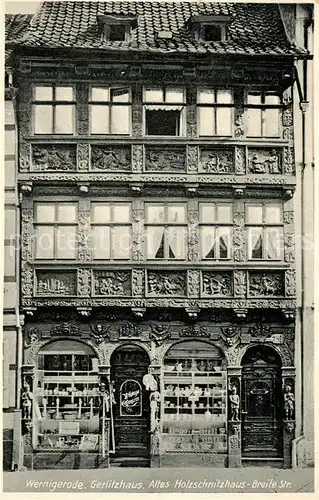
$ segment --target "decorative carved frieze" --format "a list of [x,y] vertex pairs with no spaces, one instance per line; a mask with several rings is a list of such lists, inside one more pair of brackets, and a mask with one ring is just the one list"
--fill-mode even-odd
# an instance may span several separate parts
[[93,290],[95,296],[131,296],[131,272],[119,271],[95,271],[93,275]]
[[59,272],[57,271],[42,271],[36,270],[36,283],[35,292],[37,296],[73,296],[77,294],[77,282],[76,271]]
[[145,171],[161,171],[165,172],[180,171],[185,171],[186,167],[186,157],[185,148],[180,148],[176,149],[163,147],[155,147],[151,146],[145,148]]
[[89,170],[90,158],[90,147],[88,143],[79,143],[77,146],[77,167],[78,171],[82,172],[86,171],[85,172]]
[[206,271],[202,271],[202,294],[206,296],[230,296],[233,294],[232,277],[232,272],[224,271],[218,272]]
[[21,231],[22,239],[22,250],[21,254],[22,260],[28,262],[32,262],[33,258],[33,221],[34,223],[33,216],[33,210],[28,208],[22,208],[21,213],[21,217],[22,227]]
[[131,171],[132,167],[131,165],[132,161],[131,156],[131,147],[100,145],[91,145],[91,170],[99,170],[108,172],[113,171]]
[[90,296],[91,294],[91,270],[89,269],[78,269],[77,274],[77,283],[78,295],[81,296]]
[[249,294],[251,297],[260,296],[260,297],[267,296],[283,296],[285,291],[284,280],[284,272],[270,272],[249,272]]
[[69,171],[76,170],[76,145],[48,144],[43,144],[39,145],[32,145],[32,170],[37,171]]
[[79,212],[78,229],[78,259],[81,261],[87,261],[91,260],[91,235],[90,224],[91,216],[89,211]]
[[192,269],[193,270],[188,270],[187,277],[187,293],[189,297],[199,297],[200,287],[200,272],[201,271]]
[[230,149],[214,148],[210,149],[206,148],[204,149],[200,148],[200,159],[199,168],[200,172],[210,173],[217,174],[227,174],[234,173],[234,151]]
[[263,148],[255,149],[248,148],[248,169],[249,173],[258,174],[282,174],[281,153],[279,149],[271,148]]
[[144,158],[144,148],[142,144],[135,144],[137,145],[132,145],[132,171],[136,173],[141,173],[143,172]]
[[188,173],[197,173],[198,171],[198,146],[188,145],[187,146],[187,169]]
[[186,278],[185,274],[173,272],[158,271],[154,272],[148,271],[147,274],[147,292],[149,296],[185,296],[186,292]]
[[24,263],[23,262],[21,273],[21,293],[23,298],[29,297],[33,297],[34,291],[34,272],[33,268],[29,267]]
[[75,337],[79,335],[79,326],[73,323],[64,322],[54,326],[51,331],[52,335],[55,336],[75,336]]
[[208,329],[203,326],[195,325],[189,325],[182,329],[181,333],[180,334],[181,337],[210,337],[210,333]]
[[290,269],[285,271],[285,295],[288,296],[295,296],[296,294],[296,272],[294,269]]
[[119,338],[121,339],[126,338],[138,338],[140,337],[142,332],[140,327],[132,324],[133,323],[127,323],[125,324],[120,326],[118,329]]
[[145,271],[142,269],[132,269],[132,296],[144,296],[145,290]]
[[246,271],[241,270],[237,270],[235,269],[233,274],[234,278],[234,296],[241,297],[245,297],[247,292],[247,286],[246,281],[247,283],[247,279]]

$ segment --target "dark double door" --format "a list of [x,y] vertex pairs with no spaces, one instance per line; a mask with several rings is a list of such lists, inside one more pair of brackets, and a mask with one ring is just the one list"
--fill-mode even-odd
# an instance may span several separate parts
[[113,354],[111,360],[111,379],[113,383],[115,399],[115,405],[113,405],[115,449],[115,457],[149,457],[149,446],[150,438],[149,434],[150,426],[150,417],[149,394],[145,389],[142,382],[143,376],[148,372],[149,359],[145,351],[136,346],[127,346],[117,349]]

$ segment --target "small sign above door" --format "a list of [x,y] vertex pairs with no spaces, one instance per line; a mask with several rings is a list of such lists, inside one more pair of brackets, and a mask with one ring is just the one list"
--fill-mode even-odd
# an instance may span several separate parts
[[134,417],[142,415],[142,389],[140,384],[136,381],[130,379],[123,382],[120,388],[120,415],[125,417],[134,416]]

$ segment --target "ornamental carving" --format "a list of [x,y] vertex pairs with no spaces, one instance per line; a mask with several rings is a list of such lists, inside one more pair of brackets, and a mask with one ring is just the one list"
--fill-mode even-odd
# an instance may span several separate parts
[[135,222],[139,222],[143,221],[144,217],[144,210],[142,209],[133,209],[132,212],[132,220]]
[[238,297],[245,297],[246,295],[246,271],[238,270],[234,270],[234,295]]
[[77,291],[76,275],[76,271],[64,272],[46,272],[36,271],[36,294],[39,296],[69,296],[76,295]]
[[186,114],[187,130],[187,137],[196,137],[197,135],[197,108],[195,104],[191,104],[187,106]]
[[282,174],[281,155],[279,149],[249,149],[248,154],[248,169],[249,173],[258,174]]
[[240,330],[237,328],[235,328],[231,325],[227,327],[222,329],[221,330],[220,336],[224,343],[227,347],[232,347],[237,341],[239,336]]
[[91,170],[114,171],[131,171],[131,151],[130,147],[105,146],[97,145],[91,145]]
[[142,104],[138,103],[139,104],[133,104],[132,107],[132,135],[135,137],[141,137],[142,135],[142,123],[143,111]]
[[232,296],[232,272],[202,272],[202,294],[209,296]]
[[156,341],[155,342],[157,346],[161,345],[164,341],[170,337],[169,326],[167,326],[162,324],[158,324],[152,323],[150,325],[151,331],[149,335],[150,340]]
[[243,147],[239,147],[239,146],[235,148],[235,173],[238,175],[245,175],[246,173],[246,165],[245,148]]
[[139,144],[137,145],[132,145],[132,171],[136,173],[142,173],[143,171],[144,160],[143,157],[143,145]]
[[285,233],[284,236],[284,256],[285,262],[292,263],[296,262],[295,261],[295,237],[294,233]]
[[144,283],[145,275],[145,271],[142,269],[133,269],[132,272],[132,295],[134,296],[138,296],[138,295],[142,296],[144,295],[145,287]]
[[62,323],[54,326],[51,332],[53,336],[78,336],[79,334],[79,329],[78,325],[66,322]]
[[205,327],[197,325],[190,325],[182,329],[181,334],[180,332],[181,337],[209,337],[210,335],[209,331]]
[[233,220],[234,226],[240,227],[244,227],[245,223],[245,220],[244,213],[240,212],[234,212],[233,216]]
[[292,109],[290,108],[288,108],[284,110],[282,114],[282,125],[285,127],[291,127],[293,124],[293,116]]
[[30,144],[22,141],[20,141],[19,154],[19,168],[20,172],[28,172],[30,168],[30,164],[31,148]]
[[197,297],[199,296],[200,286],[200,271],[198,270],[188,270],[187,281],[188,296],[192,296]]
[[169,171],[185,171],[186,163],[186,156],[185,149],[169,149],[161,147],[162,148],[156,147],[146,147],[145,154],[145,171],[158,171],[162,172]]
[[284,150],[284,173],[287,174],[295,174],[295,164],[294,151],[293,147],[285,147]]
[[94,271],[94,295],[111,296],[131,296],[131,272],[117,271]]
[[200,154],[200,159],[199,168],[201,172],[209,173],[226,174],[234,172],[234,155],[233,150],[219,149],[213,148],[215,149],[201,149]]
[[94,339],[99,343],[109,339],[110,336],[109,332],[110,326],[103,325],[103,324],[98,323],[96,324],[90,324],[90,327],[91,333]]
[[147,272],[147,287],[148,295],[153,296],[185,296],[186,292],[186,279],[185,274],[179,274],[175,272],[167,272],[160,271],[156,272]]
[[32,145],[32,169],[35,171],[69,171],[76,170],[76,145],[41,144],[41,145]]
[[32,345],[37,343],[41,338],[41,333],[39,330],[36,326],[26,326],[24,330],[24,347],[27,348],[31,347]]
[[32,297],[33,295],[34,283],[33,284],[34,278],[34,272],[32,268],[28,267],[24,267],[22,270],[21,275],[21,291],[22,297]]
[[77,104],[76,108],[77,122],[77,131],[79,135],[88,135],[89,131],[89,111],[88,107],[89,93],[89,85],[85,83],[78,83],[76,88]]
[[187,171],[190,173],[197,173],[198,171],[198,147],[196,146],[188,145],[187,148]]
[[78,269],[78,276],[77,281],[78,295],[81,296],[90,296],[91,294],[91,270],[89,269]]
[[21,229],[22,235],[22,250],[21,255],[23,260],[27,262],[32,262],[33,258],[33,210],[24,208],[21,211],[22,231]]
[[283,91],[282,100],[282,102],[284,105],[288,105],[292,103],[292,91],[291,87],[289,87]]
[[294,269],[290,269],[285,272],[285,292],[286,296],[295,296],[296,294],[296,272]]
[[254,296],[284,296],[284,272],[249,272],[249,295],[253,297]]
[[79,215],[78,226],[79,230],[78,235],[78,257],[80,261],[86,261],[91,260],[91,237],[90,224],[91,216],[90,212],[80,212]]
[[137,338],[141,336],[142,332],[140,327],[132,324],[133,323],[127,323],[123,325],[121,325],[118,329],[119,337],[122,338]]
[[292,211],[284,211],[283,215],[283,219],[285,224],[293,224],[294,222],[294,212]]
[[77,165],[78,171],[88,171],[89,169],[90,155],[90,148],[89,144],[85,143],[79,143],[77,146]]

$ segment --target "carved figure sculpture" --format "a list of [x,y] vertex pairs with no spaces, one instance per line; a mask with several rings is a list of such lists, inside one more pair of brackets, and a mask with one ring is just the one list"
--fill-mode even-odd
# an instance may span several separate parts
[[33,394],[30,389],[30,385],[25,381],[23,385],[21,397],[22,401],[22,414],[24,419],[31,419],[32,407]]
[[290,386],[289,385],[285,385],[284,390],[284,407],[285,419],[289,420],[293,419],[294,411],[294,404],[295,398]]
[[280,173],[279,160],[278,154],[277,154],[276,150],[272,150],[271,153],[271,154],[268,160],[269,169],[269,173],[275,174]]
[[230,387],[229,402],[230,400],[230,419],[234,421],[238,421],[239,419],[239,406],[240,402],[236,387],[234,385]]
[[157,391],[158,385],[156,380],[152,374],[148,373],[144,375],[142,380],[145,387],[147,391]]
[[153,391],[155,392],[151,392],[150,397],[151,420],[151,432],[154,432],[157,426],[158,422],[159,405],[160,399],[160,393],[157,391]]

